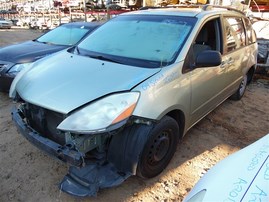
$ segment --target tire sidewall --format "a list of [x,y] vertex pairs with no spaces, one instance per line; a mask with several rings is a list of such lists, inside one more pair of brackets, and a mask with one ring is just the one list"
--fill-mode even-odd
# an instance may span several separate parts
[[246,75],[248,74],[244,75],[242,81],[241,81],[239,86],[237,90],[230,98],[232,100],[236,100],[236,101],[240,100],[243,96],[246,90],[247,85],[248,81],[248,75]]
[[[173,156],[176,150],[179,139],[179,128],[177,122],[172,118],[168,116],[164,116],[161,120],[150,132],[148,139],[142,151],[137,168],[137,175],[143,178],[151,178],[156,176],[162,172],[166,167],[169,163]],[[148,160],[149,154],[151,147],[154,143],[154,140],[160,136],[163,132],[168,133],[169,141],[169,146],[168,150],[163,158],[159,161],[158,162],[156,166],[149,165]]]

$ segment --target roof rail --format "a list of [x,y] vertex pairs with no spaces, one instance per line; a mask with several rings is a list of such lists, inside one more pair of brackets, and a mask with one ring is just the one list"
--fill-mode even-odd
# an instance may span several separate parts
[[200,8],[204,11],[208,11],[213,9],[214,8],[218,8],[225,9],[230,11],[234,11],[244,15],[246,14],[244,12],[232,7],[223,6],[207,4],[186,4],[188,5],[183,4],[179,4],[177,5],[168,5],[160,7],[151,6],[141,7],[139,10],[157,9],[174,8]]
[[226,6],[214,5],[207,4],[205,5],[201,8],[205,11],[210,10],[214,8],[220,8],[225,9],[230,11],[234,11],[244,15],[246,14],[242,11],[235,8]]
[[175,4],[177,5],[170,4],[172,5],[160,6],[148,6],[142,7],[138,10],[142,10],[155,9],[159,9],[174,8],[201,8],[202,5],[200,4]]

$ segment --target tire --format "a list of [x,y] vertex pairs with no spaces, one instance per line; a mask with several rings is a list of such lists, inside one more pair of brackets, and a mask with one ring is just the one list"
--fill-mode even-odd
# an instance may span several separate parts
[[245,75],[244,76],[240,84],[238,89],[237,90],[230,98],[230,99],[235,100],[240,100],[243,96],[245,92],[248,81],[248,77],[247,74]]
[[176,150],[179,139],[179,127],[176,121],[172,117],[166,116],[161,119],[161,121],[150,131],[148,139],[144,147],[139,160],[137,168],[137,175],[143,178],[151,178],[156,176],[162,172],[166,167],[172,158]]

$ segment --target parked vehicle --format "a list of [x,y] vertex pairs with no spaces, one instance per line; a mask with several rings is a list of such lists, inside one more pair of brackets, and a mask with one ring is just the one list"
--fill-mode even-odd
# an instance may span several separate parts
[[60,26],[46,33],[40,37],[31,41],[28,41],[21,43],[0,48],[0,91],[5,91],[6,93],[9,89],[12,81],[19,71],[26,66],[30,65],[35,61],[48,55],[64,49],[74,45],[82,39],[100,25],[100,23],[90,23],[78,22],[76,23],[71,23]]
[[221,201],[243,201],[241,202],[250,201],[269,201],[269,134],[254,143],[239,151],[229,156],[217,164],[211,169],[201,178],[188,195],[183,202],[198,202]]
[[267,20],[260,20],[254,23],[253,24],[253,29],[256,31],[257,37],[258,48],[257,65],[256,73],[258,74],[262,74],[265,76],[269,76],[269,35],[268,31],[269,27],[269,21]]
[[39,18],[31,20],[31,22],[29,22],[29,28],[34,29],[47,29],[46,19],[45,21],[43,18],[41,18],[37,19]]
[[3,18],[0,18],[0,29],[11,29],[12,23],[12,22],[7,20]]
[[132,174],[147,178],[155,177],[165,169],[175,152],[179,141],[191,127],[229,97],[235,100],[242,99],[247,85],[251,80],[255,70],[257,54],[257,45],[255,35],[250,22],[241,12],[225,8],[217,8],[209,6],[198,7],[165,8],[135,11],[120,15],[107,22],[74,47],[60,52],[37,62],[27,71],[22,74],[15,84],[15,98],[22,104],[12,112],[13,120],[22,134],[38,148],[71,165],[69,173],[61,182],[60,189],[68,193],[79,196],[94,196],[99,189],[118,185]]

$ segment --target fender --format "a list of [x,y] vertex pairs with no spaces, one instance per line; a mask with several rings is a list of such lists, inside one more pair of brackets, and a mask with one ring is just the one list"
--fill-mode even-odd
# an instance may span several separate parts
[[148,125],[144,124],[133,124],[133,125],[126,127],[122,132],[117,134],[113,136],[111,142],[109,146],[108,155],[108,161],[115,165],[121,172],[129,172],[133,174],[131,175],[136,175],[136,170],[138,163],[140,155],[149,137],[149,133],[153,127],[155,125],[151,124]]

